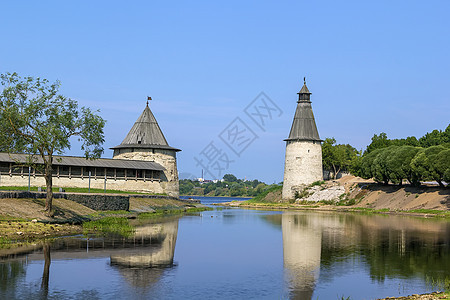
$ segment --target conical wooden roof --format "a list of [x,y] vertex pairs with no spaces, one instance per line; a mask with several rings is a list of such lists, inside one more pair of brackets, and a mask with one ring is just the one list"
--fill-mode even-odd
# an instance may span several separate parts
[[144,148],[153,149],[157,148],[162,149],[168,149],[178,151],[182,151],[180,150],[169,146],[167,141],[162,132],[152,112],[147,104],[146,108],[144,110],[120,145],[119,145],[110,149],[129,148]]
[[309,99],[310,93],[305,82],[302,88],[299,93],[299,98],[293,122],[289,136],[285,141],[295,140],[314,141],[321,141],[317,128],[314,117],[312,109],[311,102]]

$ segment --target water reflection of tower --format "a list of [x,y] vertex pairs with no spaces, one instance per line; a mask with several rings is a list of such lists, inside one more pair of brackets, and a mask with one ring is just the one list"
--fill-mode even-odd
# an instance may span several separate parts
[[321,251],[321,244],[322,234],[320,226],[314,226],[320,224],[314,224],[308,215],[304,215],[284,213],[282,217],[283,253],[284,265],[290,286],[291,294],[291,298],[296,299],[311,299],[313,294],[316,282],[319,276]]
[[161,224],[150,224],[143,226],[137,227],[135,233],[134,237],[129,240],[131,247],[122,252],[114,252],[110,257],[111,265],[118,267],[120,272],[133,286],[140,287],[149,287],[158,282],[164,272],[165,268],[173,266],[174,254],[178,229],[178,218],[169,222],[165,222]]

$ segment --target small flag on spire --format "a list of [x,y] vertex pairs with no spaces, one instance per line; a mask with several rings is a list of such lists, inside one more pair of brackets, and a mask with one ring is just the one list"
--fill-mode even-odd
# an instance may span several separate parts
[[148,101],[153,99],[149,96],[148,95],[147,100],[147,107],[149,102]]

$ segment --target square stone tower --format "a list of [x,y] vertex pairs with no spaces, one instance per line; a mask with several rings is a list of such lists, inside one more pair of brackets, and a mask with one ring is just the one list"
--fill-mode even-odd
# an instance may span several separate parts
[[299,97],[297,103],[297,107],[289,136],[286,140],[286,149],[284,178],[282,194],[282,199],[287,200],[294,199],[296,191],[300,192],[307,185],[319,180],[323,180],[321,140],[318,133],[312,109],[310,98],[310,93],[306,85],[306,81],[304,78],[304,84],[299,93]]
[[110,148],[114,150],[113,157],[115,159],[139,160],[156,162],[164,167],[162,178],[160,178],[160,190],[170,196],[179,197],[179,183],[177,167],[176,154],[180,149],[174,148],[169,145],[160,128],[153,114],[150,109],[147,100],[147,105],[144,110],[120,145]]

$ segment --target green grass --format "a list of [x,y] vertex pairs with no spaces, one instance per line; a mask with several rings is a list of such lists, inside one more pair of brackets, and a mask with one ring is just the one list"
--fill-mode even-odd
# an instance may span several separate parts
[[98,220],[92,221],[87,222],[83,223],[83,234],[87,234],[94,231],[99,231],[103,233],[110,233],[117,234],[122,236],[129,237],[134,233],[134,227],[129,224],[129,220],[123,217],[117,218],[119,217],[106,217]]
[[450,211],[444,211],[428,209],[416,209],[414,210],[410,210],[406,212],[409,212],[414,213],[431,214],[436,216],[437,217],[441,217],[450,218]]
[[22,222],[26,221],[26,220],[22,218],[14,217],[6,215],[0,215],[0,221],[13,221]]
[[[426,278],[426,282],[432,289],[437,290],[444,291],[444,295],[447,297],[444,299],[450,299],[450,279],[449,277],[441,278],[434,279],[427,276]],[[440,298],[443,299],[445,298]]]
[[269,194],[269,193],[277,191],[282,189],[282,185],[278,186],[272,187],[267,190],[263,192],[257,196],[249,200],[243,202],[243,204],[249,203],[247,204],[256,203],[266,203],[268,202],[262,200]]
[[325,181],[321,180],[323,181],[318,180],[320,181],[316,181],[310,184],[309,187],[317,186],[321,186],[321,185],[325,184]]
[[388,208],[385,208],[381,209],[375,210],[375,212],[388,212],[391,210]]
[[[434,217],[443,218],[450,218],[450,211],[445,211],[426,209],[417,209],[415,210],[408,210],[402,211],[400,212],[409,213],[416,213],[433,215]],[[372,208],[354,207],[348,209],[351,211],[358,212],[367,214],[378,213],[390,212],[392,211],[388,208],[380,209],[377,210]]]
[[140,213],[138,216],[138,220],[140,220],[159,217],[175,215],[194,213],[211,210],[213,210],[213,208],[205,207],[193,207],[195,208],[177,209],[159,209],[154,212],[150,212]]

